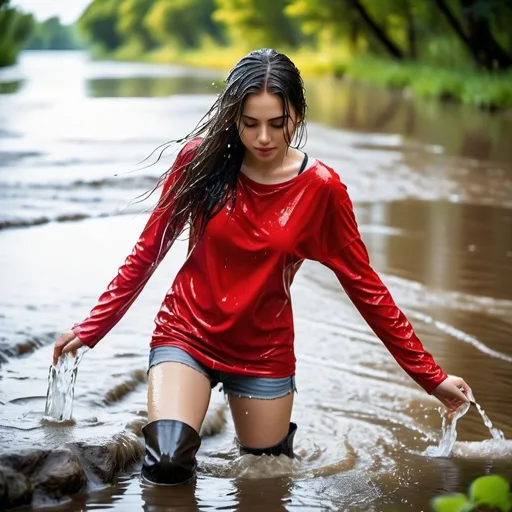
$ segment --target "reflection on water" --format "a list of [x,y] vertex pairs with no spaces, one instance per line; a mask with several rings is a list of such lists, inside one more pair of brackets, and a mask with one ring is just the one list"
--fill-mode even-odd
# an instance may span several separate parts
[[[70,461],[78,478],[88,478],[89,492],[75,494],[61,509],[165,510],[171,503],[182,509],[279,510],[427,510],[429,498],[441,491],[464,491],[473,478],[497,471],[512,481],[512,382],[510,341],[512,330],[512,153],[507,136],[512,130],[509,114],[492,115],[454,105],[414,100],[395,93],[329,80],[307,80],[310,119],[307,152],[335,168],[348,186],[371,259],[428,348],[447,372],[465,377],[494,426],[505,433],[498,450],[488,442],[491,433],[474,406],[459,420],[452,458],[434,458],[423,455],[442,441],[440,405],[411,382],[361,319],[328,269],[307,261],[298,274],[292,291],[295,312],[298,392],[292,417],[298,424],[295,461],[240,458],[233,443],[234,429],[230,419],[219,433],[204,438],[199,454],[199,477],[195,486],[172,489],[143,488],[139,482],[140,429],[146,420],[146,364],[154,314],[187,253],[186,239],[178,242],[123,321],[82,362],[76,379],[72,421],[60,425],[43,420],[47,379],[54,337],[85,315],[130,250],[147,217],[152,200],[133,204],[134,198],[149,189],[174,158],[175,146],[168,151],[159,164],[134,172],[135,165],[165,141],[183,137],[209,108],[225,74],[170,66],[89,61],[83,53],[24,53],[18,67],[0,71],[0,83],[24,82],[22,87],[0,96],[0,221],[2,284],[0,296],[0,466],[14,468],[17,458],[5,454],[39,446],[40,465],[26,462],[35,472],[24,478],[42,492],[50,482],[69,483],[69,474],[48,472]],[[212,412],[225,406],[221,392],[212,393]]]
[[18,80],[17,81],[7,82],[0,82],[0,94],[13,94],[19,91],[22,85],[22,81]]
[[512,158],[512,147],[509,142],[512,125],[512,116],[508,113],[495,115],[490,113],[484,113],[476,109],[455,104],[435,101],[423,101],[405,96],[401,93],[359,84],[345,82],[333,79],[322,79],[307,82],[307,89],[309,109],[308,118],[332,126],[344,128],[357,132],[393,134],[404,138],[409,143],[404,156],[425,150],[451,157],[461,157],[470,159],[467,164],[472,165],[471,159],[480,160],[482,165],[489,161],[506,165],[509,171]]
[[472,205],[439,201],[403,201],[397,202],[363,204],[358,211],[358,218],[364,232],[366,225],[377,225],[395,229],[395,236],[390,236],[385,232],[372,231],[364,233],[367,243],[372,244],[372,255],[375,262],[391,274],[423,283],[438,289],[458,291],[477,296],[488,296],[497,299],[510,299],[512,286],[512,210],[489,205]]
[[165,97],[178,94],[218,94],[222,87],[221,81],[216,82],[209,79],[200,79],[196,77],[185,77],[169,78],[147,77],[125,78],[92,79],[87,82],[88,95],[92,97]]

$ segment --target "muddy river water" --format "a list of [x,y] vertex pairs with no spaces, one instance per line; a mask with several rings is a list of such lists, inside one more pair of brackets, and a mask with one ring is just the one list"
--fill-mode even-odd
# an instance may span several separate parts
[[436,360],[449,373],[464,377],[495,427],[504,433],[505,440],[491,444],[489,431],[474,407],[457,423],[457,442],[450,457],[434,457],[428,450],[441,442],[440,405],[409,380],[358,314],[329,270],[311,261],[303,265],[292,288],[296,328],[297,386],[293,420],[297,422],[296,461],[238,456],[233,441],[234,429],[221,392],[214,390],[209,415],[214,431],[206,432],[198,457],[199,473],[196,485],[173,489],[144,488],[139,481],[140,429],[145,420],[147,355],[154,316],[185,256],[186,240],[177,242],[125,318],[97,347],[83,356],[76,377],[73,420],[60,425],[43,419],[52,346],[56,336],[84,317],[131,249],[155,197],[141,204],[133,200],[149,189],[174,158],[176,147],[170,149],[159,163],[144,169],[136,165],[158,145],[186,134],[212,103],[223,76],[211,71],[131,63],[91,62],[84,53],[25,53],[17,66],[0,71],[0,496],[26,495],[27,509],[148,511],[171,510],[311,510],[428,511],[430,498],[444,492],[464,492],[475,477],[496,472],[512,481],[512,312],[512,114],[490,114],[454,105],[419,101],[402,94],[324,79],[307,81],[309,112],[307,152],[335,168],[349,189],[372,263]]

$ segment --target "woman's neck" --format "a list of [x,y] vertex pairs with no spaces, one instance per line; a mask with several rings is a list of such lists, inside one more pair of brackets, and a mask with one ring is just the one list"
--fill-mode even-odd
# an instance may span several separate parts
[[272,160],[266,161],[257,159],[253,154],[246,150],[242,163],[242,167],[253,172],[264,175],[271,175],[275,173],[281,174],[291,167],[292,169],[298,162],[299,168],[304,156],[302,152],[294,148],[289,148],[286,153],[277,155]]
[[241,171],[247,176],[255,181],[268,182],[274,182],[285,181],[298,173],[304,158],[304,154],[298,150],[290,147],[284,155],[278,155],[268,163],[257,159],[250,152],[246,151],[242,162]]

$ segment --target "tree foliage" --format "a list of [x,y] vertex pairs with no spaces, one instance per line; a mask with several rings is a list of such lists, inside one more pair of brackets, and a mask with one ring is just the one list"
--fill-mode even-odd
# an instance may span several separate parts
[[171,0],[93,0],[79,22],[90,41],[102,44],[109,51],[136,41],[142,51],[161,45],[172,45],[178,48],[199,48],[207,40],[239,48],[276,47],[284,50],[308,46],[320,51],[346,47],[352,55],[362,53],[388,56],[396,60],[416,60],[432,64],[473,66],[491,69],[512,67],[512,2],[507,0],[381,0],[374,2],[367,0]]
[[154,45],[154,39],[150,31],[147,29],[144,21],[148,13],[153,8],[154,0],[124,0],[118,4],[116,31],[123,40],[125,42],[137,44],[141,50],[146,50],[151,49]]
[[299,31],[297,26],[291,18],[286,16],[285,9],[290,1],[287,0],[216,0],[217,8],[213,16],[214,20],[224,25],[231,40],[234,44],[244,47],[293,47],[299,43]]
[[78,25],[85,38],[90,42],[100,46],[107,51],[113,51],[120,47],[125,41],[118,28],[119,8],[119,4],[122,4],[117,0],[93,0],[86,9],[79,20]]
[[25,46],[26,49],[37,50],[66,50],[77,49],[81,47],[73,27],[61,24],[59,17],[52,17],[42,22],[36,23],[31,36]]
[[17,9],[10,7],[9,0],[0,0],[0,67],[14,64],[19,53],[31,34],[35,23],[32,15],[22,13]]
[[174,0],[170,2],[166,0],[156,0],[144,21],[145,26],[157,41],[163,44],[173,44],[185,48],[198,48],[205,37],[218,41],[222,41],[222,29],[212,20],[215,7],[214,0]]

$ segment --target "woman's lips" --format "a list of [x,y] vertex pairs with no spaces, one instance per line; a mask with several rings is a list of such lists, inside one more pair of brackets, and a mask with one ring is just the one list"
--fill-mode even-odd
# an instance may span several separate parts
[[266,155],[267,154],[271,153],[276,148],[256,148],[256,150],[262,154]]

